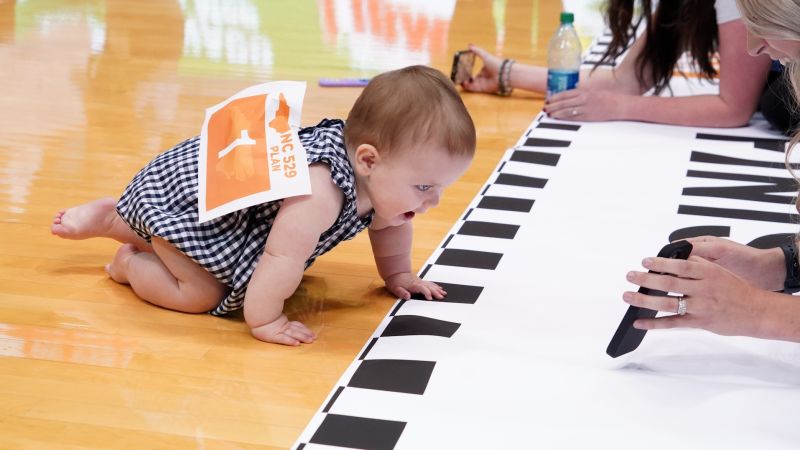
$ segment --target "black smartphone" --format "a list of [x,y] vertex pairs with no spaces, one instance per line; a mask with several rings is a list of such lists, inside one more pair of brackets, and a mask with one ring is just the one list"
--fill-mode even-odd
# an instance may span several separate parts
[[451,72],[451,79],[455,85],[459,85],[463,82],[468,80],[472,75],[475,59],[474,53],[469,50],[463,50],[455,52]]
[[[633,326],[634,321],[641,318],[653,318],[657,315],[657,311],[638,307],[631,305],[626,312],[608,346],[606,352],[610,356],[615,358],[635,350],[643,340],[646,330],[635,329]],[[668,244],[661,249],[657,256],[662,258],[687,259],[692,251],[692,245],[685,240],[681,240]],[[655,296],[667,296],[667,292],[642,287],[637,291],[643,294]]]

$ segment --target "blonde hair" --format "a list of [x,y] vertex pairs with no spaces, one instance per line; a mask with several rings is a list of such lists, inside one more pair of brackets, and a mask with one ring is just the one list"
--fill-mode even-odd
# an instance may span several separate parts
[[382,155],[389,155],[396,150],[423,143],[432,143],[444,146],[450,155],[471,156],[475,153],[476,135],[474,124],[461,98],[451,81],[437,70],[424,66],[411,66],[381,74],[372,79],[355,102],[347,118],[344,133],[346,147],[351,154],[359,145],[366,144],[374,146]]
[[[800,41],[800,4],[800,0],[736,0],[737,6],[742,15],[742,19],[750,33],[762,38]],[[789,81],[794,98],[800,105],[800,61],[790,61],[785,68],[785,74]],[[793,130],[794,134],[790,141],[785,160],[787,168],[796,179],[800,180],[790,164],[790,156],[795,146],[800,140],[800,130]]]

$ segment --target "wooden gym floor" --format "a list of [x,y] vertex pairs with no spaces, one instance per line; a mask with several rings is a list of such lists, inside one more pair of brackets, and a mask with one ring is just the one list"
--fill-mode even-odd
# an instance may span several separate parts
[[[557,25],[561,2],[551,0],[393,1],[367,0],[54,0],[0,1],[0,307],[0,448],[289,448],[395,300],[386,293],[374,267],[366,233],[320,258],[286,306],[291,317],[305,322],[320,335],[317,342],[296,349],[263,343],[251,338],[242,319],[183,314],[160,309],[138,299],[129,288],[113,283],[102,270],[118,246],[109,240],[63,241],[49,234],[51,219],[57,210],[104,196],[118,196],[132,176],[155,155],[199,131],[206,108],[250,85],[270,80],[308,80],[302,124],[314,125],[323,117],[344,118],[360,88],[318,88],[319,77],[368,77],[387,70],[421,62],[448,73],[453,52],[471,42],[525,62],[544,63],[546,43]],[[465,93],[464,98],[478,129],[478,154],[466,175],[447,191],[439,208],[415,219],[414,264],[418,270],[476,193],[506,148],[513,145],[542,106],[541,96],[516,92],[512,98]]]

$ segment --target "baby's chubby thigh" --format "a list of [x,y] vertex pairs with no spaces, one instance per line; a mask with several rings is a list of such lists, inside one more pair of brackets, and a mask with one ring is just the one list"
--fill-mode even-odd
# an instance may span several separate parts
[[227,294],[228,288],[205,269],[166,240],[153,236],[152,243],[154,251],[165,267],[172,275],[177,283],[179,298],[174,299],[184,307],[176,308],[188,312],[207,312],[217,307],[222,300]]

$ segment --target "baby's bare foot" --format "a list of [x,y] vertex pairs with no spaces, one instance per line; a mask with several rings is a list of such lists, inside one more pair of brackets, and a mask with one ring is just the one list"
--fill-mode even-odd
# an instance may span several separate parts
[[51,228],[52,234],[67,239],[79,240],[88,238],[108,236],[113,223],[113,218],[116,213],[116,199],[107,197],[65,210],[59,211],[54,218]]
[[113,280],[121,284],[129,284],[127,274],[128,262],[131,256],[132,256],[138,252],[133,244],[123,244],[117,251],[113,260],[111,263],[105,266],[105,270]]

